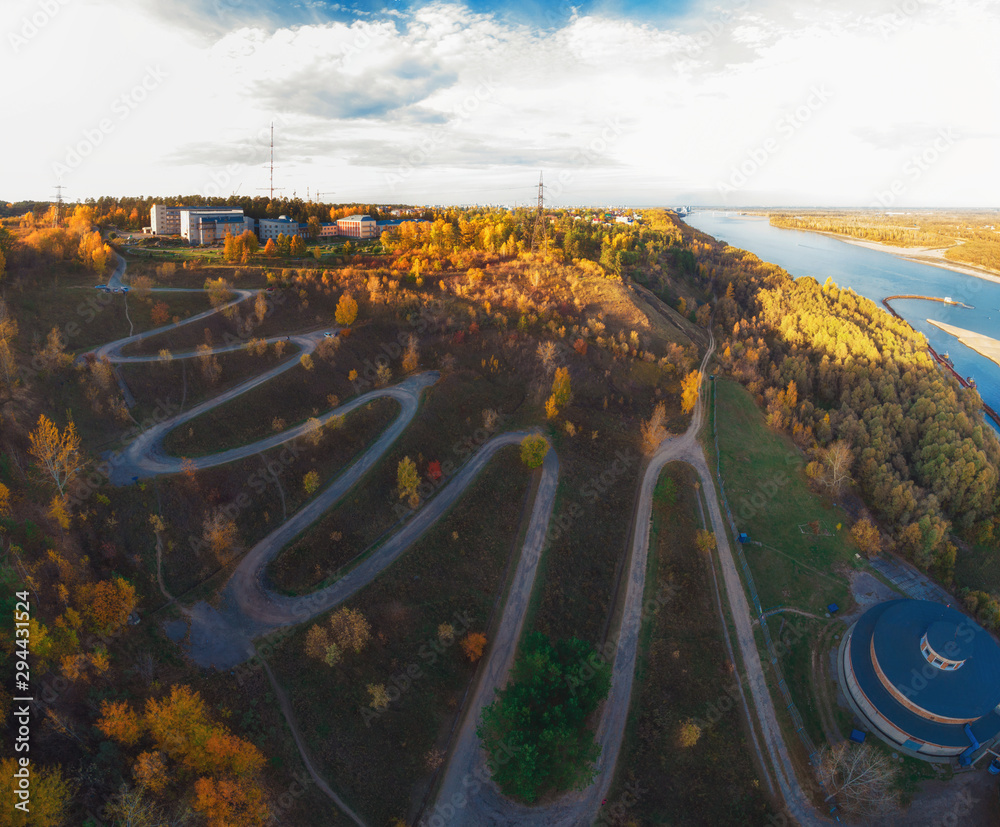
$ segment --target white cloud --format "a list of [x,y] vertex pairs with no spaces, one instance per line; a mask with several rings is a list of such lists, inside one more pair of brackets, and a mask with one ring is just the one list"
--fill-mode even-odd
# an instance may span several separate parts
[[[343,200],[471,201],[527,199],[542,167],[557,202],[673,203],[676,199],[721,202],[720,183],[745,179],[725,195],[730,204],[767,200],[863,204],[941,129],[951,129],[957,140],[905,193],[909,204],[986,203],[1000,185],[993,141],[1000,129],[993,102],[1000,97],[1000,13],[985,0],[851,0],[835,5],[787,0],[703,4],[671,26],[580,14],[553,29],[535,30],[450,4],[433,4],[412,13],[280,28],[250,23],[220,35],[192,38],[190,17],[177,29],[137,7],[73,0],[13,58],[34,82],[7,85],[13,109],[33,126],[12,134],[21,163],[5,175],[5,198],[43,197],[55,182],[53,167],[142,78],[150,65],[167,74],[85,160],[63,177],[72,198],[109,193],[172,193],[266,187],[266,125],[277,118],[276,182],[304,196],[306,187],[335,190]],[[36,6],[17,0],[7,29]],[[220,17],[209,7],[207,33]]]

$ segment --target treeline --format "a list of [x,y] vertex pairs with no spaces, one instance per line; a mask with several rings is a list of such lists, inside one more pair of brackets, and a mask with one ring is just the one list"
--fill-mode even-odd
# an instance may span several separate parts
[[[580,259],[597,263],[611,276],[630,276],[645,284],[657,273],[690,275],[698,271],[693,254],[679,244],[682,238],[680,228],[661,211],[649,211],[644,223],[618,224],[603,220],[603,214],[587,210],[559,210],[545,213],[545,236],[538,244],[546,254],[567,263]],[[425,217],[424,222],[406,223],[381,233],[382,246],[395,258],[391,269],[415,274],[483,266],[491,261],[508,260],[531,250],[535,216],[532,210],[480,209],[444,209]]]
[[980,397],[940,371],[927,353],[923,339],[904,322],[885,314],[876,304],[830,282],[820,286],[813,278],[792,279],[786,272],[743,251],[717,245],[699,245],[699,260],[726,295],[718,303],[716,319],[725,340],[720,356],[722,363],[758,397],[773,427],[786,429],[819,465],[828,464],[830,447],[847,448],[850,473],[869,507],[889,530],[896,549],[947,583],[952,582],[956,552],[952,533],[972,544],[993,545],[998,535],[1000,442],[983,419]]
[[1000,272],[1000,213],[993,211],[951,213],[923,213],[919,212],[894,215],[883,213],[807,213],[803,214],[775,213],[770,215],[770,224],[782,228],[827,232],[900,247],[947,247],[945,257],[952,261],[970,264]]
[[[379,220],[390,218],[391,209],[395,206],[363,204],[334,204],[308,201],[298,198],[271,198],[264,196],[249,196],[209,197],[198,195],[187,196],[125,197],[118,198],[105,196],[97,199],[87,199],[78,205],[93,209],[94,223],[103,230],[109,227],[137,231],[151,223],[151,207],[155,204],[203,206],[226,206],[243,209],[245,214],[255,218],[276,218],[284,214],[304,224],[313,216],[325,223],[353,214],[367,214]],[[54,202],[24,201],[0,204],[0,217],[9,219],[28,215],[41,226],[53,226],[57,207]],[[76,204],[63,205],[63,216],[74,211]],[[433,210],[418,215],[433,219]]]
[[799,216],[771,214],[770,221],[771,225],[782,228],[834,233],[864,240],[904,247],[919,246],[941,246],[952,242],[938,233],[925,231],[913,224],[912,219],[906,227],[895,220],[880,216],[870,215],[855,216],[847,214],[824,216],[815,215]]

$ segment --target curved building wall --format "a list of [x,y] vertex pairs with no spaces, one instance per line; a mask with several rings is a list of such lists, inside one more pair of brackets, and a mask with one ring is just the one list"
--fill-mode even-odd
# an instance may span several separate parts
[[964,749],[933,744],[914,737],[890,722],[868,699],[857,680],[851,658],[851,644],[855,627],[853,624],[846,637],[841,664],[844,681],[854,703],[873,729],[894,744],[928,756],[951,757],[960,755]]

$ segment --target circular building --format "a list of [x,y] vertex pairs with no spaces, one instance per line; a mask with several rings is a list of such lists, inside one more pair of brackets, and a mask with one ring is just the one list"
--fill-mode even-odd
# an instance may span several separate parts
[[887,742],[926,759],[962,756],[966,760],[982,745],[991,742],[1000,731],[1000,647],[984,629],[959,611],[934,602],[903,599],[882,603],[871,608],[850,628],[840,649],[840,679],[857,713]]

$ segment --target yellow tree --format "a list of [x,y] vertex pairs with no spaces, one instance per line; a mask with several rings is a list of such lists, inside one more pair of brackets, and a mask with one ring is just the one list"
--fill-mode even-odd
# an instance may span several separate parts
[[210,304],[215,308],[228,301],[232,298],[232,294],[229,283],[222,277],[213,280],[211,279],[205,280],[204,289],[208,291]]
[[403,356],[402,365],[404,372],[408,373],[413,371],[417,368],[419,359],[418,346],[418,341],[416,335],[410,334],[408,339],[407,348]]
[[263,322],[268,312],[268,307],[265,293],[262,291],[257,294],[255,301],[254,312],[258,322]]
[[16,759],[12,757],[0,760],[0,770],[5,780],[0,789],[0,824],[4,827],[56,827],[67,823],[67,811],[73,792],[73,787],[63,776],[59,768],[40,767],[32,760],[30,775],[30,809],[27,814],[14,807],[19,800],[15,792],[17,783],[16,774],[19,770]]
[[682,392],[681,405],[683,413],[692,413],[697,402],[702,376],[700,371],[694,370],[687,375],[682,382]]
[[111,633],[124,626],[129,616],[138,604],[134,587],[121,577],[119,577],[80,587],[79,597],[83,607],[95,630],[104,633]]
[[416,508],[419,504],[420,498],[417,489],[419,484],[419,480],[415,463],[408,457],[404,457],[399,463],[397,469],[397,480],[400,499],[407,497],[411,508]]
[[881,537],[877,528],[871,520],[866,517],[855,523],[851,530],[851,534],[858,546],[869,558],[878,556],[881,552],[882,548],[882,544]]
[[642,443],[643,454],[650,455],[656,452],[657,448],[668,435],[663,423],[666,415],[665,404],[661,402],[655,408],[653,414],[648,422],[644,422],[641,427]]
[[66,343],[61,333],[57,327],[53,327],[47,337],[45,347],[38,351],[37,356],[47,369],[57,369],[65,367],[72,363],[72,357],[65,353]]
[[80,452],[80,440],[77,434],[74,423],[70,422],[62,432],[43,414],[39,418],[36,429],[29,436],[30,444],[29,451],[39,462],[44,470],[52,479],[61,498],[65,496],[67,487],[84,465]]
[[349,650],[359,654],[371,639],[371,626],[367,620],[361,612],[347,607],[342,607],[331,616],[329,622],[333,642],[343,651]]
[[569,404],[572,396],[571,392],[569,370],[565,367],[561,367],[556,369],[552,387],[552,394],[555,404],[558,408],[562,408]]
[[339,299],[335,313],[335,318],[337,323],[346,327],[351,326],[356,319],[358,312],[358,307],[357,303],[349,293],[345,293]]

